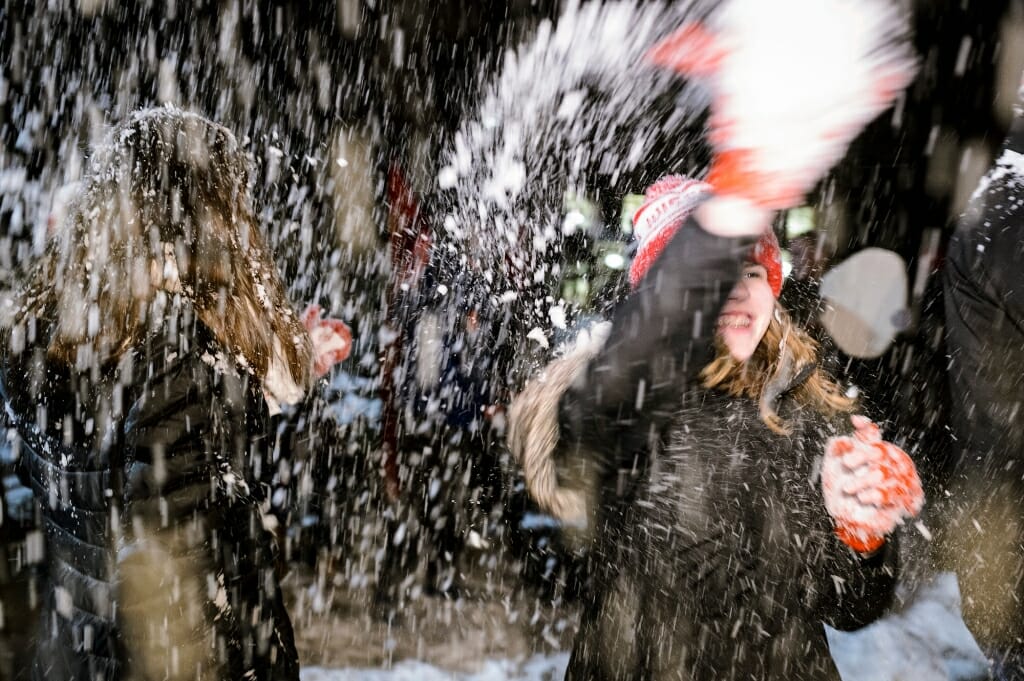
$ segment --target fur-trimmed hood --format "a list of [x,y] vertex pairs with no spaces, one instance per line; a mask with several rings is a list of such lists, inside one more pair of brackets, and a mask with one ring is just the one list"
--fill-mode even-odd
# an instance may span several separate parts
[[609,322],[602,322],[581,332],[562,355],[553,360],[536,376],[529,381],[510,406],[508,420],[507,444],[522,468],[527,488],[542,510],[567,524],[586,525],[588,506],[583,490],[566,487],[558,478],[557,453],[561,437],[559,426],[559,402],[562,396],[573,384],[584,376],[587,365],[600,351],[606,341],[611,326]]

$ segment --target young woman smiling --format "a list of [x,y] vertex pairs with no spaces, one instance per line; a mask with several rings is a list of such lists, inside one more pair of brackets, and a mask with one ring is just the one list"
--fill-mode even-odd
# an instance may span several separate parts
[[[889,537],[899,524],[921,508],[922,493],[914,466],[904,452],[882,440],[875,425],[852,415],[854,404],[817,365],[815,343],[792,323],[777,301],[783,283],[780,256],[767,211],[741,199],[715,197],[707,184],[670,176],[652,186],[633,221],[640,244],[629,274],[635,291],[616,311],[603,350],[568,354],[525,390],[511,410],[510,445],[524,466],[526,480],[542,507],[565,519],[591,527],[593,577],[567,675],[568,679],[838,679],[828,652],[822,622],[844,629],[859,627],[881,614],[889,601],[896,576],[896,554]],[[556,441],[567,459],[589,468],[595,484],[588,494],[561,485],[552,460]]]

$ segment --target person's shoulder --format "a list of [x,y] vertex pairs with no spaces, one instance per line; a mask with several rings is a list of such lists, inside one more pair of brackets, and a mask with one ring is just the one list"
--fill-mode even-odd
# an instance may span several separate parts
[[8,326],[0,334],[0,395],[6,404],[6,409],[18,411],[34,420],[36,408],[41,404],[47,404],[56,399],[73,398],[79,388],[90,382],[95,372],[83,372],[51,357],[48,351],[51,325],[47,320],[39,320],[30,332],[25,324]]
[[668,441],[694,441],[727,443],[737,436],[749,436],[762,425],[756,401],[744,396],[734,396],[717,389],[709,389],[696,385],[680,391],[680,402],[666,433]]
[[850,412],[843,411],[825,412],[810,405],[800,405],[788,416],[787,423],[790,433],[790,438],[803,447],[809,449],[813,453],[823,452],[827,441],[833,437],[850,434],[853,430],[850,421]]
[[129,410],[128,427],[156,423],[169,418],[173,419],[185,411],[191,414],[220,414],[243,420],[260,408],[259,403],[258,382],[239,363],[231,352],[219,344],[199,326],[184,335],[164,330],[151,334],[134,350],[131,358],[124,363],[132,365],[122,375],[122,382],[133,387],[137,396]]
[[149,329],[145,336],[136,343],[121,363],[121,379],[125,384],[145,384],[147,393],[171,396],[187,393],[198,399],[202,394],[221,398],[226,394],[244,400],[252,376],[243,357],[218,341],[210,329],[197,316],[183,315]]
[[[1002,306],[1004,295],[1016,291],[1024,261],[1024,176],[998,162],[984,179],[959,220],[949,243],[943,275],[947,293],[955,305],[965,297],[973,301],[984,300],[991,305]],[[1022,159],[1021,164],[1024,171],[1024,156],[1017,154]]]
[[1011,149],[1003,149],[988,172],[983,176],[958,221],[951,246],[954,255],[957,245],[963,245],[970,252],[984,253],[990,244],[995,245],[1000,239],[1009,238],[1015,241],[1019,239],[1019,230],[1024,228],[1024,154]]

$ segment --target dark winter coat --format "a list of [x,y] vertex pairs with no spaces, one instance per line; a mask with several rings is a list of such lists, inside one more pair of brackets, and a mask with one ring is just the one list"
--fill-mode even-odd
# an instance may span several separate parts
[[[760,419],[756,402],[712,392],[693,392],[675,418],[662,448],[652,459],[631,502],[604,514],[592,558],[598,566],[598,609],[609,592],[621,599],[614,609],[584,622],[575,648],[570,678],[728,679],[837,679],[824,636],[822,621],[841,629],[857,628],[875,619],[888,606],[895,579],[894,550],[887,548],[865,561],[837,541],[823,504],[817,471],[826,438],[849,432],[840,419],[832,423],[784,398],[778,406],[794,432],[784,437],[769,430]],[[606,660],[607,636],[635,630],[635,654],[624,675],[608,674],[607,666],[618,667],[623,660]]]
[[[788,392],[807,375],[798,370],[777,387],[776,409],[793,431],[787,437],[774,433],[760,420],[758,402],[701,389],[696,376],[711,358],[715,322],[752,246],[751,240],[718,238],[704,233],[692,219],[682,227],[645,279],[646,284],[617,310],[605,350],[591,363],[585,380],[572,387],[561,400],[561,431],[585,451],[598,453],[605,471],[604,494],[592,560],[597,568],[592,599],[585,608],[567,679],[810,680],[838,678],[826,646],[822,622],[853,629],[874,619],[887,607],[895,582],[895,551],[890,546],[865,560],[836,540],[821,495],[817,471],[827,438],[851,431],[846,418],[829,419],[796,404]],[[616,502],[619,471],[634,466],[635,453],[649,446],[655,452],[628,504]]]
[[45,590],[34,679],[140,679],[298,679],[298,663],[291,626],[283,605],[267,533],[263,530],[255,492],[246,484],[247,468],[267,447],[266,429],[268,414],[258,382],[240,370],[186,306],[169,326],[124,353],[117,365],[76,371],[45,359],[46,324],[21,354],[7,353],[0,368],[3,395],[20,437],[23,464],[42,507],[51,584]]
[[[951,239],[943,272],[948,348],[951,355],[950,375],[954,393],[954,420],[969,440],[962,446],[980,452],[1013,451],[1007,458],[1019,459],[1024,450],[1024,428],[1021,408],[1024,403],[1024,235],[1024,116],[1018,116],[994,168],[986,176],[972,198]],[[994,464],[1002,467],[1002,459]]]
[[965,619],[984,648],[1015,649],[1019,667],[1024,668],[1024,649],[1020,636],[1024,626],[1024,465],[1024,115],[1018,114],[994,166],[982,180],[950,240],[942,274],[943,280],[954,457],[952,475],[935,518],[941,567],[957,570],[965,597]]

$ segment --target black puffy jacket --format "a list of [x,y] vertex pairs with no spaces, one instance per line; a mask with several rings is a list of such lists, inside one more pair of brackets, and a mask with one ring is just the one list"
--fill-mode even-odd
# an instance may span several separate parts
[[944,294],[950,406],[954,459],[950,479],[930,522],[937,530],[934,545],[941,568],[956,570],[964,593],[964,619],[982,646],[1001,654],[1011,650],[1019,674],[1024,674],[1024,587],[1024,329],[1024,114],[1018,112],[995,163],[980,182],[950,240],[942,274]]
[[[45,359],[46,325],[41,323],[34,342],[11,338],[0,369],[0,382],[8,411],[20,435],[22,462],[43,512],[50,584],[44,594],[34,678],[51,680],[142,679],[298,679],[298,665],[293,634],[274,571],[270,537],[262,528],[257,496],[245,481],[250,463],[265,455],[268,414],[258,382],[239,370],[185,306],[171,324],[123,354],[116,366],[69,368]],[[27,345],[20,353],[9,351],[19,344]]]
[[[989,476],[1020,459],[1024,446],[1021,405],[1024,401],[1024,376],[1020,370],[1024,356],[1024,166],[1024,113],[1017,116],[995,164],[982,180],[950,240],[943,276],[954,424],[963,458],[960,465],[975,470],[983,466]],[[1019,464],[1014,478],[1021,479]]]
[[[791,435],[777,435],[762,422],[756,400],[732,397],[702,388],[695,377],[711,358],[715,322],[752,246],[751,240],[713,237],[691,220],[680,229],[646,277],[644,286],[617,310],[606,347],[589,365],[586,380],[575,383],[560,403],[562,433],[586,452],[599,452],[607,472],[596,543],[591,554],[596,571],[593,594],[583,613],[567,679],[811,680],[839,678],[827,650],[823,621],[843,629],[859,627],[880,615],[890,601],[895,582],[895,551],[890,545],[865,560],[837,541],[822,499],[817,471],[828,437],[850,433],[848,418],[829,418],[796,403],[790,392],[807,374],[796,370],[777,389],[776,410],[791,430]],[[655,451],[627,503],[616,501],[616,473],[631,466],[634,453],[648,446]]]

